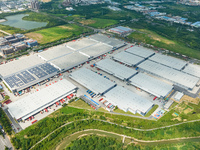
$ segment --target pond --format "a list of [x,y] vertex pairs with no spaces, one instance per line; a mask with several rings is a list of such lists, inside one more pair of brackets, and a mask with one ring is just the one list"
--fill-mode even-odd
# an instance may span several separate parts
[[23,20],[21,19],[25,16],[29,16],[26,14],[20,14],[18,15],[14,15],[5,17],[7,21],[0,23],[0,24],[5,25],[11,26],[12,27],[19,28],[24,30],[28,30],[38,28],[43,27],[47,25],[47,22],[43,22],[29,21]]

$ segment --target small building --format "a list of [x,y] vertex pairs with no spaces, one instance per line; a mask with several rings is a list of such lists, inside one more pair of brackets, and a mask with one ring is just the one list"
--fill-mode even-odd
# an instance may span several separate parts
[[16,43],[20,41],[18,38],[16,38],[8,40],[10,44]]
[[170,99],[164,106],[164,109],[167,110],[171,107],[170,106],[174,103],[174,101]]
[[2,47],[0,47],[0,51],[2,51],[3,55],[5,55],[10,54],[14,52],[14,48],[12,46],[6,45]]
[[13,35],[21,41],[25,40],[25,35],[23,34],[18,33]]
[[12,44],[13,48],[14,46],[15,51],[23,50],[23,49],[27,48],[27,45],[23,42],[20,42]]
[[8,40],[14,39],[16,37],[13,35],[7,35],[9,36],[4,36],[5,39]]
[[38,45],[38,42],[35,40],[29,39],[31,40],[27,40],[26,43],[28,47],[33,47]]
[[114,28],[109,29],[109,32],[112,32],[118,34],[123,35],[133,32],[133,30],[127,27],[119,26]]
[[0,38],[0,46],[3,46],[8,44],[8,42],[5,38],[1,37]]
[[179,92],[177,92],[174,97],[174,100],[179,101],[180,101],[180,99],[185,95],[183,93]]

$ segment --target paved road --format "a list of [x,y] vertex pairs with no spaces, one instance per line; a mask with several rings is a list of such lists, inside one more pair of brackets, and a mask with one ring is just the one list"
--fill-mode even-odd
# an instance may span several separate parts
[[[112,124],[119,125],[119,126],[135,130],[144,131],[150,131],[157,130],[163,128],[167,128],[180,125],[183,124],[191,122],[196,122],[200,121],[200,119],[196,120],[189,121],[175,124],[167,126],[160,127],[156,128],[148,129],[140,129],[136,128],[128,127],[122,125],[107,121],[99,119],[93,119],[96,120],[109,123]],[[31,149],[35,147],[35,145],[39,144],[40,143],[47,138],[53,133],[59,129],[65,126],[74,122],[75,121],[70,121],[72,122],[69,122],[61,126],[50,133],[45,137],[39,141],[34,145],[29,149]],[[129,137],[129,138],[133,138],[138,141],[143,142],[148,142],[163,141],[167,139],[159,140],[151,141],[139,140],[133,137]],[[184,138],[180,138],[168,139],[170,140],[185,139],[189,139],[194,138],[196,137],[182,137]],[[90,119],[81,119],[79,120],[75,120],[77,121],[81,121],[88,120]],[[93,130],[95,129],[90,129]],[[104,131],[107,132],[109,131]],[[98,130],[97,128],[96,130]],[[115,134],[117,134],[116,132]],[[128,137],[127,135],[126,137]]]
[[4,149],[6,145],[9,149],[10,147],[10,150],[14,150],[13,149],[12,145],[7,136],[8,135],[4,135],[4,138],[1,134],[0,136],[0,150],[4,150]]
[[5,107],[2,107],[4,111],[12,123],[13,126],[12,127],[16,134],[17,133],[19,132],[23,129],[21,127],[14,119],[10,114],[8,111],[7,106],[3,106]]
[[11,35],[11,34],[2,30],[0,30],[0,32],[5,33],[3,34]]

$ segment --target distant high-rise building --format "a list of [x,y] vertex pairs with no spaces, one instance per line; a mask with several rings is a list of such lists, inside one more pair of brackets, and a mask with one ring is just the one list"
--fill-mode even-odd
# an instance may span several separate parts
[[39,8],[39,4],[38,0],[33,0],[31,3],[31,8],[35,10],[38,10]]

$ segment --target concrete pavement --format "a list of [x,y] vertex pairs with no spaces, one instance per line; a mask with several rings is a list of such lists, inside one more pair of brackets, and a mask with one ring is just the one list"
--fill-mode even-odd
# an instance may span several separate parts
[[14,149],[10,141],[7,136],[8,135],[4,135],[4,138],[1,134],[0,139],[0,150],[4,150],[5,148],[6,145],[10,150],[13,150]]

